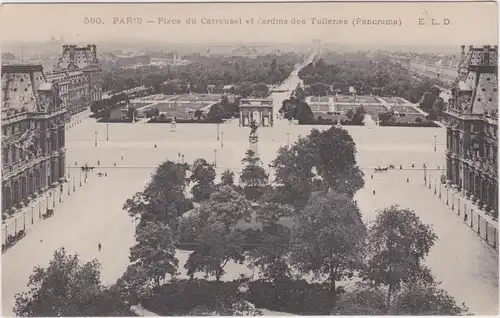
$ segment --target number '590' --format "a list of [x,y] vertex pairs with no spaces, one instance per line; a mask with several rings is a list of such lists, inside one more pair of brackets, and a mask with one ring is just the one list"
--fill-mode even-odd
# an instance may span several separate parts
[[84,23],[87,24],[102,24],[103,22],[101,18],[99,17],[85,17],[84,19]]

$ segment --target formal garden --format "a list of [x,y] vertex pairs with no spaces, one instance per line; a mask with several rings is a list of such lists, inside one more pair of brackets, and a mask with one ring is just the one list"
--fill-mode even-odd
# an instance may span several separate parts
[[[425,259],[437,238],[431,226],[425,225],[413,211],[399,206],[390,206],[380,211],[373,223],[365,224],[353,195],[364,186],[364,176],[356,161],[356,143],[345,129],[333,127],[324,131],[314,130],[290,146],[280,147],[270,167],[274,172],[273,180],[255,152],[248,150],[242,160],[245,168],[237,174],[226,169],[219,178],[214,166],[202,157],[191,164],[167,161],[159,165],[145,188],[126,201],[123,208],[136,222],[136,244],[130,248],[130,265],[121,278],[111,285],[103,285],[100,279],[100,265],[97,261],[81,262],[77,255],[70,255],[63,249],[57,250],[47,268],[36,267],[28,283],[29,291],[16,296],[15,313],[20,316],[131,316],[130,306],[141,304],[144,308],[165,316],[194,315],[262,315],[261,308],[300,315],[463,315],[467,311],[442,289],[425,263]],[[228,279],[226,271],[230,262],[244,265],[253,270],[254,276],[243,273],[235,279]],[[175,254],[180,250],[190,254],[182,264]]]

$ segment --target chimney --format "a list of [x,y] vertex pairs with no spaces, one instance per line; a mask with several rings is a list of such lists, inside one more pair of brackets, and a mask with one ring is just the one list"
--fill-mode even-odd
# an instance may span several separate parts
[[62,47],[63,49],[63,53],[62,51],[63,54],[67,51],[69,46],[67,45],[63,45]]
[[469,45],[469,50],[472,50],[474,48],[473,45]]
[[69,48],[69,57],[72,62],[74,59],[74,57],[76,45],[70,45]]
[[494,49],[496,53],[498,50],[498,45],[494,45]]
[[465,45],[462,45],[461,48],[461,59],[463,60],[465,57]]
[[97,59],[97,53],[96,46],[94,43],[92,46],[92,52]]
[[482,64],[487,65],[489,65],[489,53],[491,46],[489,45],[484,45],[483,47],[482,60]]

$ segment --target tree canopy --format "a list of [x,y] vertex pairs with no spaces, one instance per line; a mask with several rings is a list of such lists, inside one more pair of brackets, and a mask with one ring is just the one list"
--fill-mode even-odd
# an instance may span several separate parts
[[190,203],[186,198],[184,193],[188,179],[186,177],[187,165],[166,161],[161,164],[152,175],[151,179],[142,192],[138,192],[130,199],[125,202],[123,209],[127,211],[131,217],[141,219],[139,225],[142,226],[142,222],[148,221],[159,221],[169,225],[172,229],[176,229],[176,225],[178,216],[191,209]]
[[284,189],[291,194],[292,202],[286,202],[298,207],[304,206],[312,192],[316,190],[327,189],[352,197],[364,185],[363,174],[356,164],[356,149],[354,141],[347,131],[341,128],[333,127],[324,131],[313,129],[309,135],[301,138],[289,148],[285,147],[280,148],[276,159],[270,164],[276,171],[276,183],[283,185]]
[[136,229],[136,238],[137,244],[130,249],[130,261],[139,268],[144,270],[146,275],[159,287],[161,281],[165,279],[167,274],[172,277],[177,275],[178,260],[175,256],[175,244],[176,242],[173,231],[167,225],[160,222],[145,221],[143,226]]
[[349,88],[353,86],[359,94],[372,94],[382,96],[398,96],[406,99],[413,103],[417,103],[425,92],[440,82],[436,80],[422,79],[418,78],[398,62],[390,60],[389,54],[364,52],[331,52],[323,55],[323,57],[301,69],[299,76],[307,86],[307,94],[320,96],[337,93],[349,94]]
[[426,284],[433,284],[434,278],[423,262],[437,238],[431,227],[422,223],[413,211],[395,206],[391,206],[378,213],[376,219],[369,230],[368,259],[363,274],[365,279],[376,285],[382,285],[387,286],[387,305],[390,306],[393,292],[398,291],[404,286],[412,283],[419,282]]
[[351,199],[342,195],[332,192],[318,193],[312,196],[305,208],[296,216],[292,236],[293,247],[291,260],[293,264],[303,273],[313,273],[316,277],[327,276],[329,281],[331,291],[336,294],[336,282],[345,276],[352,277],[354,270],[361,268],[364,242],[366,234],[366,228],[362,221],[360,212]]
[[100,276],[100,264],[96,259],[82,264],[76,254],[69,254],[62,248],[55,251],[47,268],[35,267],[28,281],[28,286],[30,290],[16,295],[15,305],[13,309],[14,313],[19,316],[127,316],[132,315],[127,305],[114,293],[101,283]]

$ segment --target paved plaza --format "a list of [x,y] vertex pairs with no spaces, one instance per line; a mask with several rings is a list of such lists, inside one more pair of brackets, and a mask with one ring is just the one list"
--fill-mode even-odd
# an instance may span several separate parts
[[[98,123],[84,114],[73,120],[66,132],[67,156],[66,162],[72,175],[78,175],[80,166],[86,164],[97,167],[89,175],[89,182],[57,205],[55,215],[34,225],[23,239],[2,255],[2,315],[12,315],[15,294],[26,290],[26,282],[35,265],[47,266],[54,250],[63,246],[71,253],[78,253],[83,261],[97,258],[102,264],[102,280],[109,285],[122,275],[129,263],[129,249],[134,243],[135,224],[122,208],[125,200],[144,188],[155,168],[165,160],[192,162],[201,157],[216,165],[219,176],[225,168],[239,173],[243,166],[241,162],[248,147],[249,128],[239,127],[237,119],[220,125],[212,124],[177,124],[173,131],[170,124],[121,123],[111,124]],[[377,127],[372,120],[367,119],[367,125],[363,127],[353,126],[345,127],[356,142],[358,165],[364,170],[366,186],[355,195],[366,223],[374,220],[376,210],[395,204],[415,210],[424,223],[431,224],[439,238],[426,261],[433,273],[447,291],[460,303],[465,302],[471,312],[478,314],[492,314],[498,311],[498,253],[479,238],[424,186],[424,164],[436,173],[445,166],[445,129],[439,128]],[[265,167],[274,159],[278,148],[293,143],[301,136],[307,135],[312,128],[326,129],[330,126],[306,126],[290,125],[286,120],[276,120],[274,127],[259,128],[258,153]],[[286,91],[272,93],[275,115],[284,101],[300,81],[296,71],[279,88]],[[242,273],[251,274],[247,266],[229,263],[223,280],[235,279]],[[186,276],[183,266],[188,256],[188,252],[178,251],[181,275]],[[374,173],[373,168],[391,165],[397,168],[384,173]],[[107,177],[97,177],[98,172],[107,173]],[[97,248],[99,241],[103,248],[100,253]]]
[[[156,166],[167,159],[178,161],[184,155],[185,162],[192,162],[200,156],[212,162],[216,160],[219,174],[224,167],[238,172],[242,167],[241,161],[248,146],[248,128],[237,127],[237,121],[219,125],[220,136],[217,142],[217,126],[209,124],[177,124],[174,132],[168,124],[109,124],[106,142],[106,126],[89,119],[67,130],[67,164],[80,166],[85,163],[96,166],[96,170],[89,174],[89,185],[82,188],[57,206],[56,213],[52,218],[40,222],[19,242],[3,255],[2,314],[10,315],[15,293],[23,291],[34,265],[47,266],[54,250],[63,246],[70,252],[80,253],[82,261],[97,258],[103,264],[102,275],[105,283],[111,283],[120,276],[128,265],[129,247],[134,244],[134,223],[122,209],[123,203],[136,192],[142,190]],[[394,204],[414,209],[425,223],[432,224],[439,238],[427,261],[436,277],[459,303],[465,302],[473,313],[492,314],[498,308],[498,254],[475,235],[423,186],[423,162],[431,169],[444,165],[445,130],[440,128],[346,127],[356,142],[358,151],[358,163],[365,171],[366,187],[359,191],[356,197],[366,221],[373,220],[375,210]],[[292,143],[301,135],[305,136],[313,127],[292,125],[285,121],[278,121],[273,128],[259,129],[259,154],[266,167],[275,156],[277,148]],[[248,270],[242,265],[229,264],[224,279],[231,279]],[[373,173],[373,167],[395,164],[396,168],[385,173]],[[181,272],[187,253],[179,252]],[[97,172],[106,172],[108,177],[98,177]],[[97,242],[102,244],[103,250],[98,253]],[[438,150],[434,153],[434,134]],[[98,137],[95,148],[95,131]],[[324,130],[328,126],[317,126]],[[75,167],[72,173],[78,173]]]

